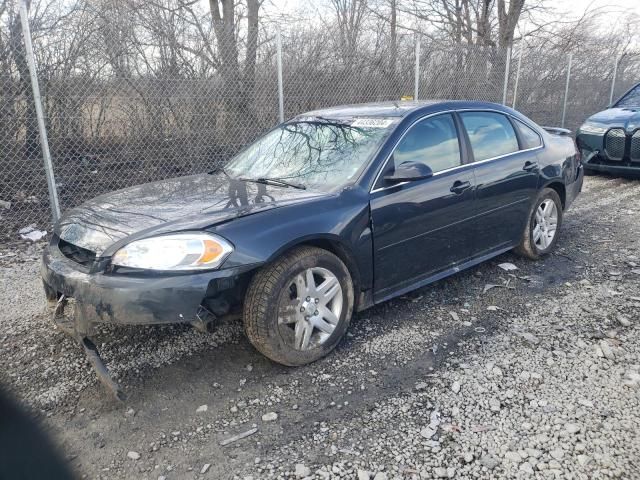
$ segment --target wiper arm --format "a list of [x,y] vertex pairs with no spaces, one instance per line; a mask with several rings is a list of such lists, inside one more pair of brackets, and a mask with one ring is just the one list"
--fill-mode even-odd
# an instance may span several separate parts
[[221,172],[228,177],[230,177],[229,175],[222,166],[219,166],[210,171],[206,172],[211,175],[217,173]]
[[290,182],[284,180],[279,178],[266,178],[262,177],[256,178],[248,178],[240,177],[235,180],[250,182],[261,183],[263,184],[280,186],[291,187],[298,189],[306,190],[306,186],[298,183]]
[[299,190],[305,190],[308,188],[300,183],[290,182],[281,178],[266,178],[262,177],[260,178],[256,178],[256,182],[266,183],[270,183],[274,185],[283,185],[286,187],[291,187],[296,188]]

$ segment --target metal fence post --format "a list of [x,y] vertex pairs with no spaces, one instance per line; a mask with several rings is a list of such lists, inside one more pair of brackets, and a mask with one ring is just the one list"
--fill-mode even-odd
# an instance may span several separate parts
[[505,67],[504,78],[503,91],[502,104],[506,106],[507,97],[508,81],[510,68],[511,54],[511,47],[509,47],[507,51],[506,62]]
[[283,87],[282,64],[282,52],[281,31],[279,26],[277,26],[276,33],[277,61],[277,70],[278,92],[279,121],[280,123],[284,123],[284,110]]
[[609,101],[609,105],[613,104],[613,100],[615,85],[617,75],[617,71],[620,58],[618,55],[615,60],[614,67],[613,76],[611,85]]
[[516,107],[517,95],[519,83],[519,79],[521,70],[522,56],[524,49],[524,40],[523,43],[520,47],[518,55],[518,60],[516,76],[514,88],[512,107],[514,110]]
[[568,94],[570,79],[571,70],[572,64],[572,53],[569,54],[567,71],[565,88],[563,106],[562,114],[561,127],[565,126],[566,111]]
[[415,56],[415,67],[414,90],[414,100],[418,100],[419,93],[420,67],[420,54],[421,42],[420,35],[418,34],[416,35]]
[[49,147],[37,75],[28,16],[26,0],[20,0],[20,14],[21,24],[28,66],[30,74],[30,80],[32,88],[33,98],[36,114],[46,177],[47,181],[49,197],[53,221],[57,222],[60,217],[60,210],[55,179]]

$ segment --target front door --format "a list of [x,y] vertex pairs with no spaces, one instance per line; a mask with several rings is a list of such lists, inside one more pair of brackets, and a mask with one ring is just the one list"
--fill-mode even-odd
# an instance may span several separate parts
[[[472,165],[464,165],[456,122],[452,114],[440,114],[419,121],[409,128],[396,147],[372,192],[370,201],[373,229],[375,298],[379,301],[442,271],[447,270],[470,258],[472,247],[475,179]],[[384,176],[393,172],[395,167],[406,161],[421,162],[429,166],[435,174],[431,178],[395,185],[384,184]]]

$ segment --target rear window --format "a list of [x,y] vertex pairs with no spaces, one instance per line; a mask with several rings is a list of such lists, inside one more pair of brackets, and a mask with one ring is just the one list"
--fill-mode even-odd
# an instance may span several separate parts
[[541,146],[542,142],[539,134],[534,130],[525,124],[517,120],[515,120],[520,136],[523,150],[528,149],[535,148]]
[[507,117],[501,114],[493,112],[464,112],[460,114],[465,128],[468,134],[474,156],[476,162],[519,151],[517,138],[513,126]]

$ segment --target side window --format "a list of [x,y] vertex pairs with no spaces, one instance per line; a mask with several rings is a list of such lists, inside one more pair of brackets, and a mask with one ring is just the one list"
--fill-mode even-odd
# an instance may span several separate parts
[[440,171],[461,165],[461,157],[456,127],[451,114],[445,114],[428,118],[417,123],[410,129],[397,146],[393,154],[393,161],[395,167],[407,161],[418,162],[429,166],[434,173]]
[[478,111],[480,112],[462,112],[460,115],[469,137],[474,156],[476,162],[518,151],[519,149],[517,138],[513,126],[507,117],[499,113]]
[[537,147],[543,145],[539,134],[534,130],[525,124],[515,119],[515,123],[518,129],[522,143],[522,149],[528,149]]

